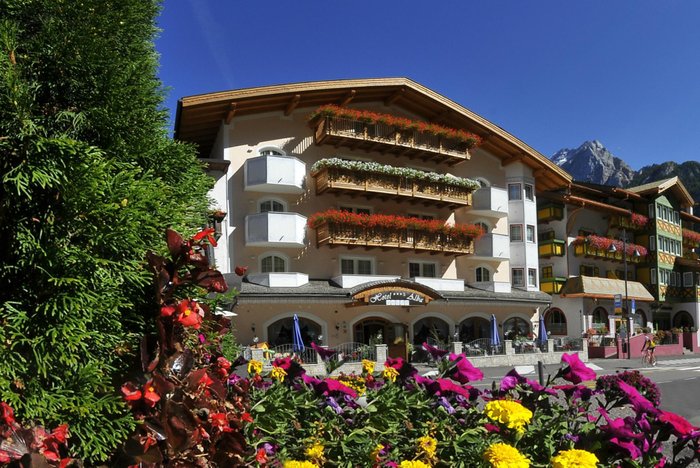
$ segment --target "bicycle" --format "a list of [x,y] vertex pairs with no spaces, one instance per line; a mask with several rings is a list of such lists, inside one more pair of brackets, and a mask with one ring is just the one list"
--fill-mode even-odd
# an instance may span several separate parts
[[649,349],[647,347],[642,355],[642,367],[646,367],[647,364],[653,367],[656,366],[657,362],[655,354]]

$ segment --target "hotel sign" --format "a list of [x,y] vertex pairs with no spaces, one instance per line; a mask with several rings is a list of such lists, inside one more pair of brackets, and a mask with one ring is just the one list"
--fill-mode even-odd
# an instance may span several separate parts
[[378,287],[372,288],[359,292],[353,296],[353,302],[348,306],[401,306],[403,307],[427,305],[434,298],[424,292],[400,286],[387,286]]

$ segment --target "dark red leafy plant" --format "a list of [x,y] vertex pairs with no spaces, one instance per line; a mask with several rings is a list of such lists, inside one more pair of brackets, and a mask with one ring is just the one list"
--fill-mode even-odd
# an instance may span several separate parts
[[230,323],[228,319],[211,314],[208,305],[189,296],[197,290],[201,293],[224,293],[228,288],[222,274],[209,266],[206,244],[215,245],[212,229],[202,231],[186,241],[176,232],[167,229],[166,236],[170,259],[149,251],[147,258],[155,279],[157,306],[155,315],[157,336],[145,336],[141,345],[141,366],[143,374],[134,382],[126,382],[120,389],[140,425],[125,445],[116,463],[146,467],[165,466],[242,466],[248,450],[242,427],[251,422],[247,395],[248,385],[245,379],[229,379],[234,365],[221,355],[219,341],[229,331]]

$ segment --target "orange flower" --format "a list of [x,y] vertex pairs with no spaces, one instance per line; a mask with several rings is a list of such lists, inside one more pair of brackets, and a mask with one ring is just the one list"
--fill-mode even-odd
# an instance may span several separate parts
[[153,380],[149,380],[143,387],[143,398],[148,406],[154,407],[157,402],[161,399],[160,395],[158,394],[154,385]]
[[187,299],[183,299],[178,305],[177,310],[179,314],[177,320],[184,326],[199,329],[204,313],[204,311],[200,305],[195,301]]

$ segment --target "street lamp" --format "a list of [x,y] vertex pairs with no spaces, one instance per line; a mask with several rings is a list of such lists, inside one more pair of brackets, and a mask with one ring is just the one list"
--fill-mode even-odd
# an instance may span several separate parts
[[[622,228],[622,235],[623,245],[622,252],[624,268],[624,282],[625,290],[624,309],[623,318],[625,321],[625,325],[627,329],[626,345],[627,349],[627,359],[631,359],[631,345],[630,347],[632,328],[629,318],[630,318],[628,300],[628,269],[627,256],[626,233],[626,229]],[[617,250],[614,244],[610,244],[609,252],[616,252]],[[641,256],[635,247],[633,255],[635,257]]]

